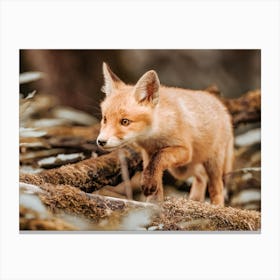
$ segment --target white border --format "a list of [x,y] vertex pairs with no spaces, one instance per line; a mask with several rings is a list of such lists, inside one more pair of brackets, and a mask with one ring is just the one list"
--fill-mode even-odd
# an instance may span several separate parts
[[[117,1],[14,1],[1,1],[1,154],[1,242],[0,246],[1,258],[1,279],[175,279],[279,279],[279,220],[279,87],[279,1],[143,1]],[[262,181],[262,233],[251,235],[240,234],[236,235],[228,234],[147,235],[117,234],[112,235],[98,234],[91,235],[43,234],[22,235],[18,231],[18,138],[18,58],[20,48],[190,48],[251,48],[262,49],[262,162],[263,166]]]

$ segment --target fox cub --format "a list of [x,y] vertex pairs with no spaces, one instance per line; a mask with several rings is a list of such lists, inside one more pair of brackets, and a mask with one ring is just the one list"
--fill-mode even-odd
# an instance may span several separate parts
[[157,73],[153,70],[146,72],[135,85],[128,85],[121,81],[111,70],[106,63],[103,63],[104,84],[102,91],[106,94],[106,98],[101,104],[102,114],[101,129],[97,141],[98,146],[105,150],[110,151],[130,143],[135,143],[141,148],[143,160],[143,170],[141,182],[142,190],[148,201],[163,201],[162,174],[167,169],[175,178],[186,179],[192,176],[193,180],[189,198],[193,200],[203,201],[207,184],[209,192],[211,203],[218,205],[224,205],[223,184],[223,175],[231,171],[233,159],[233,134],[230,116],[223,104],[213,95],[205,91],[197,91],[171,87],[161,86]]

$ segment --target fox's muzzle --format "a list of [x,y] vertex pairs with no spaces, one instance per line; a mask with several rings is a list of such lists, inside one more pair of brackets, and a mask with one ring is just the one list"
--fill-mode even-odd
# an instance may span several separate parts
[[105,140],[101,140],[97,139],[97,144],[102,147],[106,145],[107,141]]
[[99,135],[96,141],[96,142],[99,147],[100,148],[106,150],[111,150],[115,149],[119,147],[123,144],[123,141],[122,141],[118,138],[114,136],[112,136],[106,139],[103,135]]

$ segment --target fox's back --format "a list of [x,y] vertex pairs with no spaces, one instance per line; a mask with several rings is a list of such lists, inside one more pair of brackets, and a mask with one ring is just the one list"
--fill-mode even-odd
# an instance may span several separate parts
[[161,87],[160,92],[160,96],[159,109],[164,111],[168,107],[173,111],[181,117],[185,117],[184,119],[190,122],[194,121],[197,126],[203,126],[208,125],[215,124],[215,128],[220,123],[223,123],[223,119],[225,118],[227,122],[231,120],[228,112],[226,108],[218,98],[212,94],[211,94],[206,91],[200,91],[177,88],[167,87]]
[[211,153],[212,147],[215,151],[218,146],[223,147],[224,143],[228,142],[232,137],[232,129],[231,120],[226,108],[217,97],[207,92],[168,87],[161,87],[160,92],[160,99],[156,115],[157,120],[155,124],[162,132],[168,130],[169,136],[180,144],[186,141],[191,142],[195,153],[200,154]]

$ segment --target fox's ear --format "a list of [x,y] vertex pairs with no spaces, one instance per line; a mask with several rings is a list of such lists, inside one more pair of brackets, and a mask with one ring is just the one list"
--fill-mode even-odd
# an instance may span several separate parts
[[136,100],[140,103],[144,102],[149,103],[153,105],[157,105],[159,98],[159,92],[160,82],[157,73],[153,70],[151,70],[147,72],[140,78],[135,86],[135,96]]
[[110,95],[113,91],[115,89],[122,84],[124,84],[118,76],[114,73],[112,71],[108,65],[104,62],[103,63],[103,68],[104,84],[100,91],[104,92],[106,95]]

